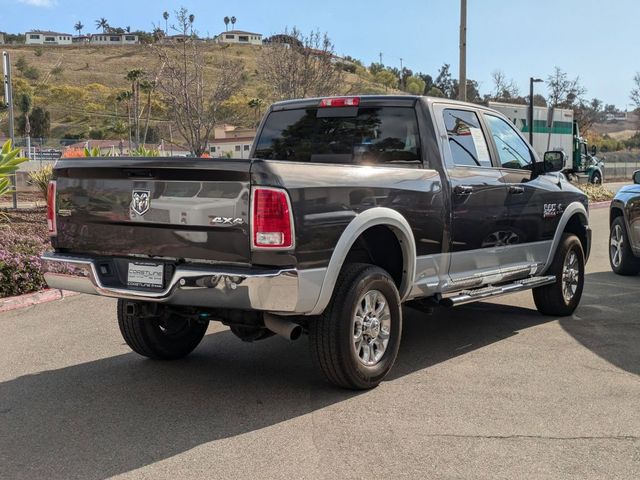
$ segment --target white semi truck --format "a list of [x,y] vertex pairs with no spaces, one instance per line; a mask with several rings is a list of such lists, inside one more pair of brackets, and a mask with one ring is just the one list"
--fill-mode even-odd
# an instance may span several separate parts
[[[574,118],[574,113],[572,109],[540,107],[535,105],[533,113],[533,147],[541,159],[546,151],[562,151],[566,155],[565,166],[562,171],[570,180],[579,182],[601,184],[604,178],[603,163],[596,156],[595,146],[589,152],[586,141],[580,136],[578,125]],[[509,118],[528,140],[529,136],[529,122],[528,117],[529,105],[511,104],[496,102],[489,102],[489,107],[499,111]]]

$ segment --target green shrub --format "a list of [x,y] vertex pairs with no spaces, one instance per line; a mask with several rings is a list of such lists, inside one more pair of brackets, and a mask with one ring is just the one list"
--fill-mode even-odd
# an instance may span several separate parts
[[43,55],[44,51],[42,47],[36,47],[34,51],[35,56],[40,57]]

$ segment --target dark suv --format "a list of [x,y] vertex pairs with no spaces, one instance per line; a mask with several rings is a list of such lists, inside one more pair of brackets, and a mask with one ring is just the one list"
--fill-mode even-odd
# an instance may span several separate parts
[[614,272],[621,275],[637,275],[640,271],[640,170],[634,173],[632,178],[634,183],[619,190],[611,204],[610,211],[610,231],[609,254],[610,263]]
[[253,341],[277,333],[291,339],[308,332],[313,358],[330,381],[346,388],[369,388],[379,384],[394,363],[401,338],[403,301],[419,306],[453,306],[532,288],[537,310],[548,315],[570,315],[580,302],[590,242],[586,196],[552,171],[562,167],[551,154],[543,163],[505,116],[482,106],[434,98],[407,96],[370,96],[296,100],[272,104],[259,129],[249,159],[119,158],[64,160],[57,163],[50,188],[49,221],[54,251],[43,258],[52,268],[46,277],[50,286],[118,298],[118,319],[122,335],[134,351],[151,358],[168,359],[184,357],[199,344],[210,320],[222,321],[242,340]]

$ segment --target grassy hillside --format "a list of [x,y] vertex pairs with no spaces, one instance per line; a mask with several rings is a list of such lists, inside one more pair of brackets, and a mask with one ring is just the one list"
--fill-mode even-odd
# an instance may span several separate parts
[[[51,114],[51,137],[88,136],[92,130],[94,135],[103,135],[107,138],[121,138],[127,115],[125,106],[116,100],[118,93],[131,88],[124,75],[130,70],[140,68],[153,73],[158,67],[157,56],[152,47],[143,45],[135,46],[109,47],[74,46],[58,47],[11,46],[6,49],[11,54],[14,79],[14,99],[26,90],[33,95],[33,107],[40,106],[46,108]],[[263,46],[224,46],[209,44],[203,47],[206,56],[211,59],[224,54],[242,60],[245,66],[245,79],[243,87],[230,102],[235,122],[249,127],[255,120],[255,112],[246,106],[246,101],[253,97],[262,98],[266,104],[271,103],[270,90],[261,80],[257,71],[257,60]],[[358,74],[344,73],[343,93],[385,93],[384,86],[374,83],[367,71]],[[159,99],[154,99],[152,111],[153,124],[159,128],[163,137],[167,133],[170,123],[166,109]],[[0,128],[6,131],[6,118],[0,118]],[[206,71],[211,78],[217,73],[213,68]]]

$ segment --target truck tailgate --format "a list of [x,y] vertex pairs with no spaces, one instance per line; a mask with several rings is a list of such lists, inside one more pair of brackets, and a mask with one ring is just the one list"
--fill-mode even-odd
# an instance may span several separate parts
[[71,253],[83,253],[108,256],[135,256],[192,259],[230,263],[250,263],[249,227],[250,161],[233,159],[156,158],[90,158],[58,161],[54,173],[57,191],[57,236],[52,239],[54,248]]

